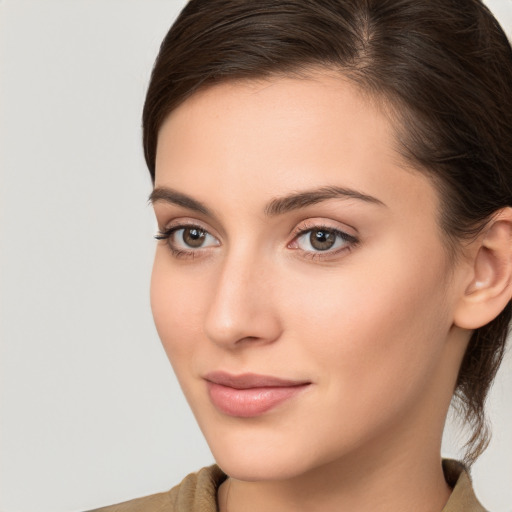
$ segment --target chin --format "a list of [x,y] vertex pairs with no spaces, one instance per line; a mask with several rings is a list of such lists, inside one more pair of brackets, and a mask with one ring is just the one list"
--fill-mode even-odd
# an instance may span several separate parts
[[271,457],[267,458],[260,455],[246,456],[241,456],[235,453],[229,454],[224,453],[218,457],[214,455],[217,463],[224,472],[231,477],[243,481],[271,481],[291,479],[305,473],[308,469],[301,467],[297,460],[286,460],[281,452],[278,457]]
[[277,428],[259,429],[244,428],[214,432],[207,432],[205,436],[215,459],[220,468],[229,476],[238,480],[247,481],[264,481],[292,479],[304,474],[315,468],[332,461],[332,453],[326,454],[312,443],[309,435],[290,436]]

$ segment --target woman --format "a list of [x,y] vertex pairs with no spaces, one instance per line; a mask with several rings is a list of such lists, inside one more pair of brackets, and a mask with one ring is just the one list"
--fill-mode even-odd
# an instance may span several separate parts
[[[512,262],[512,50],[501,28],[483,4],[476,0],[190,0],[164,40],[152,74],[143,115],[144,153],[155,186],[151,196],[159,228],[151,291],[153,313],[157,329],[184,392],[218,464],[189,476],[173,490],[100,510],[107,511],[312,511],[481,511],[466,470],[485,447],[488,437],[483,409],[485,397],[501,361],[511,313]],[[445,418],[453,397],[472,430],[464,464],[441,460],[440,447]]]

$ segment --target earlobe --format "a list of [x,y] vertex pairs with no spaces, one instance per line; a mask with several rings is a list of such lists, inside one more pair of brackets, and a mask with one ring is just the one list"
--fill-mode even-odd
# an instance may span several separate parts
[[465,289],[455,312],[454,324],[459,327],[472,330],[482,327],[498,316],[512,298],[512,208],[508,207],[501,210],[493,217],[479,237],[472,243],[477,244],[473,249],[471,264],[471,280]]

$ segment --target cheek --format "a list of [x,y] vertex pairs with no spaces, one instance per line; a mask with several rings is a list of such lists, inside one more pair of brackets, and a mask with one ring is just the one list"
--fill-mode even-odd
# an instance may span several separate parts
[[334,272],[309,281],[305,287],[309,294],[296,294],[289,298],[289,314],[298,320],[296,334],[302,339],[308,353],[303,356],[316,361],[318,367],[328,369],[321,378],[341,396],[349,390],[357,389],[360,397],[371,401],[379,397],[393,400],[393,396],[400,396],[400,390],[405,385],[415,386],[417,391],[424,386],[438,364],[451,323],[445,294],[446,267],[442,253],[432,254],[419,251],[414,254],[404,250],[398,252],[395,244],[387,252],[385,247],[380,247],[378,256],[370,253],[359,258],[356,252]]
[[185,359],[194,351],[194,345],[191,341],[200,337],[202,329],[200,319],[204,317],[201,304],[205,302],[200,298],[204,291],[204,287],[198,287],[196,282],[188,283],[181,272],[172,265],[164,247],[158,247],[155,257],[151,279],[150,297],[153,316],[156,328],[167,355],[176,371],[175,361]]

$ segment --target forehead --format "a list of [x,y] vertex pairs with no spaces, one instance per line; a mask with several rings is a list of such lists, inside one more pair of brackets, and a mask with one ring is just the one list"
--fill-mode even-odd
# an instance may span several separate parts
[[275,77],[263,80],[228,82],[209,87],[194,94],[169,115],[159,133],[156,163],[156,185],[172,186],[186,192],[206,196],[216,190],[231,191],[231,202],[236,201],[236,196],[267,197],[319,186],[332,185],[352,188],[382,199],[395,199],[399,192],[414,202],[419,195],[435,201],[432,184],[424,175],[411,169],[396,150],[395,128],[383,105],[363,92],[353,83],[338,73],[319,73],[303,77]]

